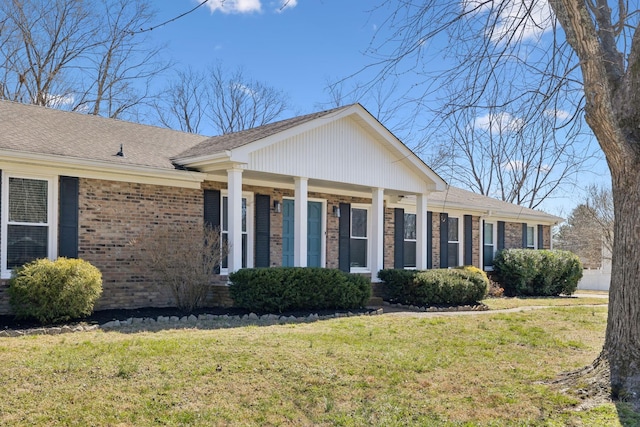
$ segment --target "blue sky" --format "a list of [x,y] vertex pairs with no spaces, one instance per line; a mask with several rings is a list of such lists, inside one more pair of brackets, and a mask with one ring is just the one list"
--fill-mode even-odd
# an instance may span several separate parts
[[[165,54],[173,60],[178,68],[185,69],[189,66],[201,71],[211,64],[220,63],[224,69],[232,71],[241,66],[245,75],[284,92],[289,96],[291,108],[283,118],[318,111],[328,107],[329,97],[325,89],[327,82],[349,76],[374,61],[365,54],[385,16],[385,11],[374,10],[378,1],[364,0],[265,0],[209,0],[206,4],[189,14],[166,25],[155,28],[148,33],[154,43],[166,44]],[[155,0],[158,23],[174,18],[199,4],[202,0]],[[581,199],[580,188],[541,207],[551,213],[566,216]],[[602,163],[594,167],[593,174],[586,175],[579,185],[602,181],[607,167]],[[393,130],[396,124],[383,120],[383,124]],[[356,82],[354,78],[346,86]]]
[[[167,52],[179,66],[201,68],[219,61],[225,69],[232,70],[242,66],[246,75],[283,91],[290,97],[292,108],[291,115],[309,113],[317,110],[320,103],[329,100],[323,91],[327,80],[345,76],[370,62],[363,54],[372,38],[375,24],[367,10],[373,7],[373,2],[357,0],[307,0],[289,3],[290,7],[281,10],[279,2],[262,1],[260,11],[252,10],[241,12],[233,9],[234,5],[246,8],[260,3],[256,0],[227,1],[224,6],[232,9],[226,13],[217,8],[214,12],[209,6],[219,5],[219,0],[211,0],[206,4],[187,16],[152,31],[151,35],[155,41],[167,44]],[[157,19],[160,23],[188,10],[199,3],[193,0],[158,0],[153,4],[158,11]]]

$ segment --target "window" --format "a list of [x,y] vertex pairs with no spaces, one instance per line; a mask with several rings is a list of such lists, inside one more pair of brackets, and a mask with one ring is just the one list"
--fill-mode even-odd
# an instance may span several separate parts
[[404,213],[404,268],[416,268],[416,214]]
[[454,217],[448,217],[448,267],[455,267],[460,265],[460,258],[459,223],[459,219]]
[[526,248],[529,249],[534,249],[536,248],[535,235],[535,227],[533,226],[527,226],[526,231],[526,240],[527,238],[526,244]]
[[368,238],[368,223],[367,218],[368,214],[368,210],[363,208],[351,208],[351,227],[350,250],[350,267],[356,269],[368,269],[368,247],[369,243]]
[[[250,231],[249,229],[251,221],[247,222],[247,216],[251,217],[249,210],[248,200],[251,200],[249,195],[243,195],[242,202],[242,235],[241,239],[242,243],[242,268],[252,267],[252,260],[250,256],[252,248],[248,236]],[[228,243],[228,238],[229,230],[228,226],[229,222],[228,209],[228,196],[223,194],[221,208],[222,228],[221,226],[222,243],[224,244]],[[222,261],[221,269],[226,270],[228,267],[228,259],[226,256]],[[227,274],[224,270],[221,274]]]
[[53,202],[56,196],[54,192],[53,179],[31,178],[5,175],[2,185],[2,277],[8,277],[12,269],[39,258],[55,258],[56,227],[54,226],[55,212]]
[[496,228],[494,223],[484,222],[483,233],[483,265],[485,270],[493,270],[493,263],[495,252],[495,246],[496,236],[494,235]]

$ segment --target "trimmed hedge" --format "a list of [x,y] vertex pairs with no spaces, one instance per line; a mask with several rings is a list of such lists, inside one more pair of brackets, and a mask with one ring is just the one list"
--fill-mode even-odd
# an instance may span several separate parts
[[583,267],[578,256],[569,251],[553,250],[509,249],[498,252],[494,260],[494,277],[504,289],[506,296],[557,296],[561,294],[569,295],[575,292],[579,281],[582,277]]
[[421,271],[393,269],[381,270],[377,275],[384,283],[384,290],[385,298],[398,303],[423,306],[434,305],[459,305],[474,304],[486,297],[488,290],[489,282],[485,274],[481,270],[470,267],[465,267],[458,269],[438,269]]
[[14,270],[9,281],[9,287],[10,305],[17,318],[34,318],[43,324],[55,323],[83,317],[91,314],[95,303],[102,293],[102,277],[100,271],[88,262],[80,259],[59,258],[54,261],[47,259],[38,259]]
[[371,295],[371,287],[370,280],[362,276],[343,272],[336,269],[289,267],[277,267],[273,268],[262,268],[242,269],[229,275],[231,283],[229,290],[236,306],[253,311],[267,313],[302,310],[347,309],[359,308],[365,306]]

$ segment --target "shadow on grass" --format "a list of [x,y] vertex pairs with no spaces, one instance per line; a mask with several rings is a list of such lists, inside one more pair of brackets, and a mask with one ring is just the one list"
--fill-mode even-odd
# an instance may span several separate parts
[[634,411],[633,407],[630,403],[624,402],[615,402],[615,406],[617,411],[619,420],[621,425],[625,427],[635,427],[640,426],[640,412]]

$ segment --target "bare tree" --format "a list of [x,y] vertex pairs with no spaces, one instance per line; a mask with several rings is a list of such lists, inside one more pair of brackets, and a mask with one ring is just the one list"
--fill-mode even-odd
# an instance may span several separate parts
[[65,0],[8,0],[0,4],[0,97],[4,99],[112,117],[118,117],[135,107],[148,96],[149,80],[167,67],[156,60],[158,49],[147,47],[145,33],[137,34],[139,29],[149,24],[154,16],[147,0],[95,0],[87,1]]
[[[418,99],[423,100],[436,95],[436,89],[447,88],[450,95],[434,110],[435,120],[425,125],[437,124],[454,112],[468,108],[495,107],[505,112],[520,111],[523,105],[530,105],[532,114],[527,115],[529,121],[542,120],[547,112],[567,112],[570,119],[565,126],[577,126],[584,118],[603,151],[611,173],[615,219],[608,321],[604,346],[598,359],[576,377],[592,376],[593,384],[598,384],[597,377],[610,381],[611,397],[631,402],[636,409],[640,409],[640,287],[637,280],[640,275],[640,241],[637,230],[637,220],[640,216],[640,126],[640,34],[637,30],[640,18],[640,10],[630,9],[628,1],[610,2],[603,0],[486,0],[402,2],[385,0],[377,11],[388,9],[388,19],[380,27],[393,35],[369,50],[374,59],[363,74],[375,69],[370,81],[372,85],[389,75],[414,75],[425,83]],[[444,60],[429,47],[437,45],[434,41],[446,46]]]
[[154,104],[154,109],[160,123],[164,126],[173,129],[178,129],[185,132],[192,133],[202,133],[204,122],[206,118],[205,114],[208,107],[208,100],[206,86],[206,82],[204,74],[190,68],[186,70],[177,70],[175,79],[170,81],[167,88],[164,92]]
[[558,249],[567,250],[572,252],[579,256],[582,263],[585,268],[602,268],[604,241],[603,230],[600,225],[595,219],[597,215],[594,209],[585,204],[579,204],[569,215],[565,223],[560,226],[557,232],[554,236],[554,247]]
[[472,107],[456,109],[447,115],[441,129],[443,133],[433,145],[440,153],[448,153],[447,158],[435,169],[452,184],[467,188],[478,193],[534,209],[562,189],[575,185],[577,176],[586,169],[585,164],[594,157],[587,150],[575,146],[574,138],[557,134],[557,111],[548,111],[541,116],[527,108],[511,113],[495,107],[480,109]]
[[232,72],[226,71],[221,64],[216,64],[204,72],[194,70],[178,71],[175,79],[170,82],[161,101],[155,103],[155,112],[161,124],[170,128],[178,128],[189,133],[200,133],[205,129],[209,129],[216,134],[227,134],[267,124],[281,117],[288,108],[288,98],[285,93],[259,81],[254,80],[246,76],[240,67]]
[[288,100],[286,95],[282,92],[261,82],[246,77],[240,67],[228,75],[219,63],[210,68],[207,76],[209,96],[209,104],[206,114],[211,123],[222,135],[259,126],[274,121],[288,108]]

